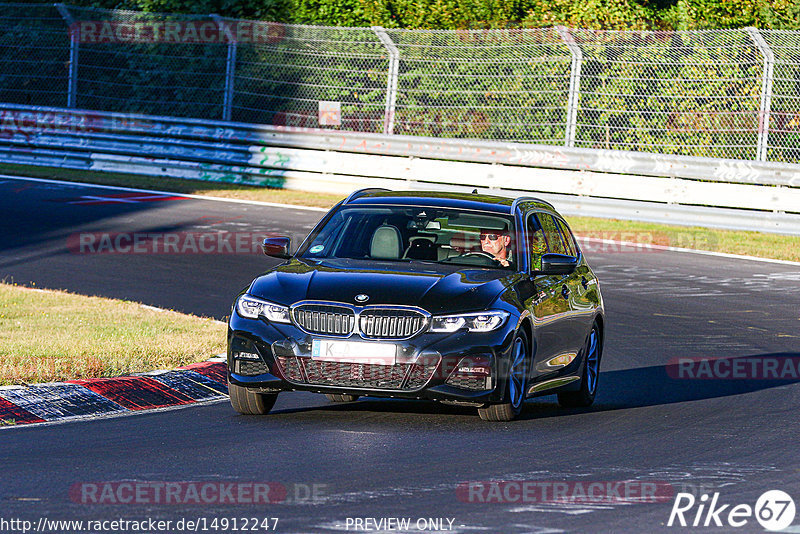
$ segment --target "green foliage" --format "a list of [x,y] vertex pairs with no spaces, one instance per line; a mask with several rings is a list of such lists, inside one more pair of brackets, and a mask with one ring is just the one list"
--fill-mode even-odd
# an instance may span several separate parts
[[517,24],[521,21],[525,14],[526,1],[518,0],[358,0],[371,24],[393,27],[435,29],[496,28]]
[[597,29],[624,29],[633,30],[650,28],[653,24],[654,14],[652,10],[642,6],[634,0],[531,0],[524,22],[528,27],[536,27],[562,25],[578,28]]
[[768,29],[800,29],[800,1],[796,0],[679,0],[676,4],[659,14],[662,25],[668,28],[680,30],[740,28],[750,26]]
[[513,27],[523,25],[527,27],[545,27],[558,24],[593,29],[649,29],[672,30],[733,28],[749,26],[777,29],[800,29],[800,0],[72,0],[71,5],[138,10],[152,12],[202,14],[214,13],[224,16],[316,25],[357,26],[379,25],[389,28],[455,29]]
[[291,3],[287,3],[288,10],[283,15],[282,20],[293,23],[340,26],[365,26],[370,25],[364,14],[360,0],[291,0]]

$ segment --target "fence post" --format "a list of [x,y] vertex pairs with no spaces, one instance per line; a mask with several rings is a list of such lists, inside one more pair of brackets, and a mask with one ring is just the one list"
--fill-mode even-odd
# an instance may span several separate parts
[[570,147],[574,147],[575,143],[577,112],[579,102],[580,90],[580,80],[583,57],[582,51],[580,47],[576,42],[569,29],[563,26],[556,26],[556,29],[569,50],[572,57],[567,112],[565,130],[565,146]]
[[79,33],[75,26],[75,21],[65,4],[58,2],[55,6],[67,25],[69,30],[70,42],[70,52],[67,97],[67,107],[72,108],[76,107],[76,98],[78,70],[79,46]]
[[388,51],[390,58],[388,72],[386,101],[385,105],[384,134],[389,135],[393,135],[396,98],[398,81],[399,63],[399,51],[394,44],[392,40],[383,27],[373,25],[372,29]]
[[228,45],[227,49],[226,68],[223,98],[223,104],[222,119],[226,121],[230,121],[232,117],[232,110],[234,94],[234,80],[237,50],[237,42],[227,23],[219,16],[219,15],[213,14],[210,16],[215,22],[220,30],[225,34]]
[[757,28],[749,26],[746,30],[758,48],[763,57],[764,61],[761,95],[759,114],[759,121],[757,155],[756,161],[766,161],[768,154],[768,141],[770,122],[774,61],[774,55],[767,42]]

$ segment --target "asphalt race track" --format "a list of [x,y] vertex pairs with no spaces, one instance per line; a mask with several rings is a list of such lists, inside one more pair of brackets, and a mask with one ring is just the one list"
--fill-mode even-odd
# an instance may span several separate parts
[[[272,414],[262,417],[241,417],[225,402],[112,418],[0,430],[0,519],[131,520],[205,520],[206,532],[223,531],[221,519],[279,518],[276,533],[393,532],[389,523],[374,524],[363,519],[406,518],[424,531],[474,533],[637,532],[671,531],[764,532],[752,516],[743,527],[667,528],[676,493],[719,494],[718,505],[731,505],[719,517],[724,523],[733,505],[751,505],[767,490],[784,490],[800,504],[800,468],[798,464],[800,378],[783,369],[800,358],[800,266],[673,252],[610,250],[586,251],[600,278],[607,310],[608,329],[597,401],[590,410],[563,410],[549,396],[527,402],[521,421],[491,424],[480,420],[474,410],[419,402],[367,399],[344,405],[330,405],[323,396],[303,393],[281,394]],[[146,232],[181,235],[216,231],[288,233],[299,240],[322,215],[316,211],[187,199],[132,200],[115,190],[0,179],[0,277],[19,283],[125,299],[225,319],[236,291],[275,262],[256,253],[96,254],[74,249],[82,234]],[[268,504],[229,503],[86,503],[80,491],[101,482],[126,483],[267,483],[279,502]],[[723,358],[709,376],[674,365],[678,358]],[[656,499],[619,498],[611,488],[625,480],[629,488],[658,488]],[[559,483],[574,500],[548,498],[544,489]],[[465,483],[482,481],[499,492],[465,491]],[[771,362],[783,375],[757,375]],[[574,497],[596,483],[591,498]],[[524,499],[515,488],[534,488]],[[685,512],[691,524],[699,507]]]

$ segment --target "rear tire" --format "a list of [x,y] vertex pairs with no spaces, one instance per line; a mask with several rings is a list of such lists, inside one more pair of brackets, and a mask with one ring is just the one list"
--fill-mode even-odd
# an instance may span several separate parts
[[581,385],[579,391],[563,392],[558,394],[558,401],[561,407],[574,408],[588,407],[592,405],[596,396],[599,376],[599,368],[602,351],[602,342],[598,325],[595,322],[584,346],[584,366],[581,381]]
[[325,394],[326,398],[331,402],[337,403],[348,402],[352,402],[356,401],[359,397],[358,395],[342,394]]
[[507,402],[499,404],[494,404],[478,409],[479,416],[483,421],[504,422],[513,420],[521,413],[526,394],[529,354],[529,345],[526,332],[521,329],[514,339],[506,391]]
[[244,387],[233,384],[228,380],[228,389],[231,404],[234,410],[241,414],[248,415],[264,415],[270,412],[277,399],[278,393],[267,394],[254,392]]

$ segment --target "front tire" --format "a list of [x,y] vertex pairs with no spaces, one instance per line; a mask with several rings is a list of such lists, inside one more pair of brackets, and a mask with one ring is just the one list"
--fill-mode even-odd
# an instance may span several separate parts
[[599,368],[602,351],[602,343],[598,324],[594,323],[584,348],[584,367],[582,376],[580,389],[577,391],[558,393],[558,401],[561,406],[570,408],[587,407],[593,404],[597,391],[597,387],[599,376]]
[[278,393],[267,394],[254,392],[244,387],[233,384],[228,380],[228,390],[231,404],[234,410],[241,414],[248,415],[264,415],[270,412],[277,399]]
[[514,339],[508,376],[506,392],[506,398],[507,402],[499,404],[493,404],[483,408],[477,408],[481,420],[497,422],[514,420],[521,413],[526,394],[529,356],[529,344],[526,332],[522,330],[517,333]]

